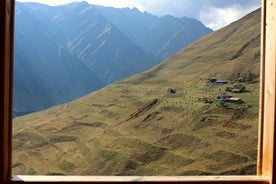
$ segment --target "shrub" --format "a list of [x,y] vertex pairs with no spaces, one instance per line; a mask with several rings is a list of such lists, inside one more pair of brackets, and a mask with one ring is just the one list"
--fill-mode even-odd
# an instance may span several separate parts
[[242,74],[241,74],[240,78],[241,77],[243,82],[249,82],[253,81],[255,77],[253,73],[250,71],[248,71],[246,72]]

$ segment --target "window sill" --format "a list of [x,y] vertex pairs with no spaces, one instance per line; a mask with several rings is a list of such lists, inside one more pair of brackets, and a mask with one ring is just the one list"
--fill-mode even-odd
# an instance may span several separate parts
[[269,178],[261,176],[199,176],[201,177],[193,176],[174,176],[176,177],[170,176],[40,176],[20,175],[16,175],[11,178],[12,183],[19,183],[23,182],[26,183],[41,182],[46,183],[44,182],[65,183],[73,183],[71,182],[78,183],[115,183],[138,182],[161,183],[220,183],[238,183],[265,184],[269,184]]

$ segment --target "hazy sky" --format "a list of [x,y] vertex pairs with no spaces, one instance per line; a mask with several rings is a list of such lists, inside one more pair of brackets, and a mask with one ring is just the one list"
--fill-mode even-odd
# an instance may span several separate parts
[[[238,19],[261,6],[261,0],[86,0],[88,3],[106,6],[121,7],[129,7],[131,8],[135,7],[142,11],[146,11],[153,14],[160,16],[169,14],[178,17],[188,17],[195,18],[200,20],[207,26],[215,30],[216,30]],[[17,0],[23,2],[28,2],[32,1],[50,5],[57,5],[64,4],[77,1],[78,0]]]

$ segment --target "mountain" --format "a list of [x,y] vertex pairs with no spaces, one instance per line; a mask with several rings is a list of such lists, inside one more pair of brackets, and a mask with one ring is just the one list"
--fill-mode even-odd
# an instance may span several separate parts
[[[179,19],[169,16],[160,18],[149,14],[142,13],[137,10],[107,8],[91,5],[85,2],[77,2],[65,5],[57,6],[49,6],[37,3],[24,3],[16,2],[15,43],[15,60],[14,105],[13,114],[17,116],[41,110],[57,104],[68,102],[110,84],[115,81],[119,80],[144,71],[158,64],[165,58],[173,54],[188,43],[194,41],[204,34],[211,32],[199,22],[192,19]],[[123,20],[122,17],[129,17]]]
[[187,46],[201,37],[212,32],[212,30],[203,25],[200,21],[190,18],[185,17],[181,18],[177,18],[169,15],[161,17],[155,16],[146,12],[142,13],[137,9],[123,8],[119,9],[110,7],[96,6],[96,9],[100,12],[117,27],[124,33],[135,43],[145,50],[147,52],[152,54],[156,57],[162,61],[170,56],[174,54],[181,49]]
[[14,114],[15,116],[41,110],[54,105],[70,101],[102,87],[115,81],[143,71],[159,63],[159,61],[149,54],[145,53],[142,49],[134,44],[122,33],[107,20],[96,11],[93,6],[86,3],[74,3],[63,6],[52,7],[35,3],[21,3],[17,2],[16,7],[15,50],[15,61],[14,104]]
[[95,71],[108,85],[116,80],[124,78],[136,73],[139,73],[159,63],[157,59],[150,54],[145,53],[141,48],[136,45],[96,10],[93,5],[89,5],[86,1],[81,3],[74,3],[64,6],[57,7],[56,12],[52,21],[57,29],[57,33],[61,42],[75,55],[92,70]]
[[41,110],[54,105],[67,102],[103,87],[104,82],[100,79],[96,73],[90,69],[76,57],[71,54],[65,46],[61,44],[57,41],[45,16],[38,16],[31,10],[29,6],[21,3],[17,3],[16,8],[15,46],[14,63],[14,78],[13,111],[15,116]]
[[[258,129],[260,48],[260,23],[261,11],[257,10],[222,29],[208,35],[185,48],[159,65],[145,72],[117,82],[72,102],[56,106],[40,112],[13,119],[13,174],[85,175],[156,175],[160,176],[197,175],[256,175]],[[226,94],[236,98],[226,101],[218,100],[217,96],[225,96]],[[238,93],[231,92],[231,88],[238,88],[244,90]],[[222,84],[211,83],[217,79],[228,83]],[[241,99],[244,103],[236,103],[234,99]]]

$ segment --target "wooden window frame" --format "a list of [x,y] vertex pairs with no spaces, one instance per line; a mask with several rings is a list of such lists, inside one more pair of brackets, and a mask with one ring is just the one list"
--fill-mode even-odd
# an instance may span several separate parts
[[29,183],[46,183],[50,182],[55,183],[127,183],[132,182],[155,183],[195,183],[199,184],[210,183],[240,183],[263,184],[276,184],[275,157],[275,148],[276,136],[275,132],[276,110],[276,10],[276,0],[262,0],[261,52],[261,58],[260,112],[258,155],[257,176],[200,176],[178,177],[150,177],[132,176],[128,177],[114,176],[107,177],[101,176],[98,177],[94,176],[12,176],[12,161],[11,157],[12,153],[12,95],[13,73],[14,18],[15,4],[15,0],[1,0],[0,5],[0,21],[1,25],[0,30],[0,184],[6,184]]

